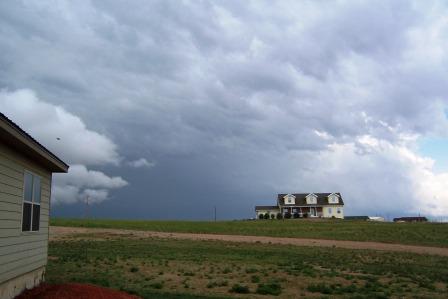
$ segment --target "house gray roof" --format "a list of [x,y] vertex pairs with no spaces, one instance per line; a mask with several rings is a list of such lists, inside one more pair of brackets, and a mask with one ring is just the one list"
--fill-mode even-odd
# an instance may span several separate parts
[[53,172],[67,172],[69,166],[32,137],[6,116],[0,112],[0,140],[5,143],[28,156],[38,162],[44,165]]
[[255,206],[255,210],[257,211],[258,210],[268,210],[279,209],[279,207],[277,206]]
[[[291,194],[295,196],[295,206],[306,206],[327,205],[344,205],[344,203],[342,197],[340,193],[336,193],[339,197],[340,201],[336,204],[328,202],[328,196],[334,193],[312,193],[316,195],[317,197],[317,204],[307,204],[306,200],[306,196],[310,194],[312,194],[310,193],[294,193],[296,194]],[[285,205],[284,200],[284,196],[288,195],[286,194],[278,194],[278,199],[277,201],[279,205]]]

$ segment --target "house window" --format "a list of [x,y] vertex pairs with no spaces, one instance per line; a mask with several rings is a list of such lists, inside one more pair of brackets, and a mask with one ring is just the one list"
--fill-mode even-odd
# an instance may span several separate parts
[[330,214],[332,214],[332,208],[328,208],[329,215]]
[[38,231],[40,223],[40,213],[41,191],[41,181],[40,177],[34,175],[28,172],[25,172],[24,177],[24,194],[23,203],[22,226],[22,231]]
[[315,204],[317,203],[317,199],[316,195],[312,194],[311,194],[307,196],[307,203],[310,204]]
[[287,207],[286,209],[285,207],[283,210],[284,213],[287,213],[288,211]]
[[337,208],[337,213],[340,214],[341,213],[341,209],[339,208]]
[[287,201],[289,202],[287,203],[292,203],[292,201],[289,197]]
[[331,195],[329,198],[329,203],[337,203],[339,202],[338,197],[337,195]]

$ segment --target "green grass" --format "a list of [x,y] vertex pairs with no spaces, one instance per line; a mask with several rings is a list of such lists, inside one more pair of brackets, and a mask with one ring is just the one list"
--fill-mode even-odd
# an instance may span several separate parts
[[448,258],[404,253],[341,249],[335,248],[300,247],[281,245],[145,238],[138,239],[132,236],[104,238],[88,234],[75,236],[70,239],[50,242],[46,280],[51,283],[79,282],[96,284],[122,290],[147,298],[226,298],[246,296],[269,296],[274,295],[280,298],[297,298],[302,293],[304,297],[317,296],[330,296],[336,298],[446,298],[448,291]]
[[154,221],[132,220],[97,220],[65,219],[57,218],[51,220],[51,225],[58,226],[88,227],[95,228],[111,228],[168,232],[202,233],[215,234],[229,234],[263,236],[308,238],[363,241],[375,241],[379,242],[448,247],[448,224],[432,223],[384,223],[360,221],[328,220],[276,220],[254,221],[221,221],[217,222],[195,221]]

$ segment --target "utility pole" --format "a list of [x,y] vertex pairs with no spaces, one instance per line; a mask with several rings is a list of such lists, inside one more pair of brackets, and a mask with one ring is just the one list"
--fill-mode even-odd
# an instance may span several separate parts
[[87,194],[85,201],[86,206],[85,207],[85,219],[89,218],[88,217],[89,207],[89,197]]
[[214,207],[214,220],[216,223],[217,219],[217,210],[215,205]]

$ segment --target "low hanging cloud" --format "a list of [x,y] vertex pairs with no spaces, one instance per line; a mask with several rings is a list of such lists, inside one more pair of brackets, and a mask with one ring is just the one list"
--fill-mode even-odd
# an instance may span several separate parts
[[129,183],[120,177],[110,177],[99,171],[89,170],[83,165],[71,165],[68,174],[56,175],[54,180],[55,186],[53,198],[57,201],[65,202],[67,203],[79,201],[85,201],[88,196],[89,198],[89,202],[94,203],[98,203],[107,199],[109,194],[109,190],[121,188],[127,186]]
[[141,158],[133,161],[129,161],[127,164],[132,167],[137,168],[150,168],[155,166],[156,164],[156,163],[152,161],[150,163],[147,159],[143,158]]
[[89,170],[83,165],[71,165],[68,175],[61,175],[58,179],[59,184],[80,186],[90,188],[104,188],[108,189],[119,188],[126,186],[127,182],[120,177],[110,177],[99,171]]
[[[398,136],[399,142],[393,143],[387,140],[365,135],[357,138],[355,142],[339,143],[334,143],[329,146],[328,150],[322,151],[309,160],[309,164],[314,164],[316,168],[304,169],[293,178],[317,189],[322,186],[326,186],[331,190],[341,190],[346,198],[350,199],[349,210],[366,210],[367,206],[370,214],[390,215],[411,214],[415,215],[420,214],[436,216],[446,216],[448,209],[448,196],[444,190],[448,177],[448,172],[440,173],[434,173],[434,160],[420,155],[413,150],[416,146],[417,137],[413,136]],[[297,158],[303,162],[304,157]]]
[[117,165],[120,160],[115,143],[104,135],[88,129],[83,121],[63,108],[40,100],[32,90],[25,89],[10,92],[7,90],[0,90],[0,103],[3,111],[13,120],[17,123],[35,138],[45,144],[48,149],[55,152],[65,161],[70,164],[100,165],[109,164]]
[[67,174],[55,174],[52,199],[56,203],[72,203],[83,200],[87,196],[91,197],[91,202],[100,202],[107,199],[109,190],[123,187],[129,184],[122,177],[111,177],[100,171],[88,170],[86,166],[93,166],[109,164],[118,165],[120,161],[116,144],[104,135],[88,129],[81,119],[62,108],[40,100],[33,91],[25,89],[11,92],[4,90],[0,91],[0,106],[5,114],[45,146],[71,166]]

